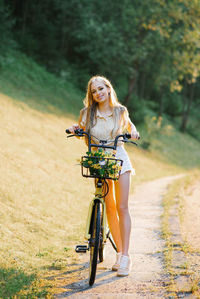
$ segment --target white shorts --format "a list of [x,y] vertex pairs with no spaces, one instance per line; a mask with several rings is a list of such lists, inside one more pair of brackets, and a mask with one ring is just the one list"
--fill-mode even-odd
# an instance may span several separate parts
[[119,159],[123,160],[123,166],[122,164],[121,174],[126,173],[124,172],[130,171],[132,175],[135,175],[135,170],[132,166],[131,162],[127,153],[124,147],[125,146],[118,146],[117,149],[117,151],[115,156],[118,160]]

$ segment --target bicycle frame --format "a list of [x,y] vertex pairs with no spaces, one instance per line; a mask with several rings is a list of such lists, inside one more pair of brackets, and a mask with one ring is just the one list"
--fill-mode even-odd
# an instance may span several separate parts
[[103,209],[103,221],[102,225],[103,231],[103,242],[106,242],[106,230],[107,226],[106,209],[106,205],[103,196],[102,197],[104,186],[104,181],[102,180],[98,180],[101,181],[101,186],[98,186],[98,182],[95,183],[96,188],[95,192],[95,196],[91,201],[89,207],[87,220],[86,224],[85,235],[85,239],[89,240],[91,237],[90,232],[89,234],[91,220],[93,207],[95,202],[95,200],[97,200],[101,202]]

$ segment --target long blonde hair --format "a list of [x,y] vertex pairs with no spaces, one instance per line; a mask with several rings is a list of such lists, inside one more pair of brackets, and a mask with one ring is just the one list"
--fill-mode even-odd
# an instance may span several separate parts
[[90,133],[91,128],[96,124],[96,113],[98,105],[98,104],[93,98],[93,96],[91,90],[91,86],[94,81],[99,80],[97,81],[102,81],[105,86],[109,89],[109,103],[111,107],[113,107],[114,128],[113,129],[111,135],[114,137],[118,133],[120,126],[126,126],[129,118],[127,108],[122,105],[119,102],[115,91],[111,83],[108,79],[103,76],[96,75],[91,78],[88,83],[87,88],[86,96],[83,102],[85,107],[81,112],[81,116],[83,113],[87,113],[86,116],[86,125],[85,127],[86,131]]

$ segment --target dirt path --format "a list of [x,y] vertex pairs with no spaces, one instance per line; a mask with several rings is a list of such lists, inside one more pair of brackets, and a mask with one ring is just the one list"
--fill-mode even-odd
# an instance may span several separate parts
[[[121,278],[116,276],[116,273],[110,270],[115,259],[115,255],[112,248],[108,242],[106,246],[105,259],[103,263],[98,265],[96,280],[92,288],[88,286],[88,254],[82,255],[80,265],[71,265],[71,270],[65,273],[64,277],[57,277],[62,292],[56,295],[55,298],[79,298],[83,299],[90,298],[108,299],[117,298],[133,298],[137,299],[144,298],[166,298],[166,290],[165,286],[168,280],[163,267],[163,255],[162,251],[164,247],[164,242],[161,238],[161,221],[160,217],[162,213],[162,196],[166,191],[167,186],[181,176],[174,176],[159,179],[139,186],[130,200],[130,209],[132,220],[132,229],[130,249],[130,254],[133,262],[132,271],[128,277]],[[67,283],[73,280],[73,283]]]

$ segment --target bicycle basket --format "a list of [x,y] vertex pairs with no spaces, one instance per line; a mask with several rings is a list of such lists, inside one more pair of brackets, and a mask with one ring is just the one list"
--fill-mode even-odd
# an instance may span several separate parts
[[117,180],[119,179],[120,174],[123,162],[122,160],[113,158],[109,158],[92,156],[82,156],[81,160],[82,176],[86,177],[99,178]]

